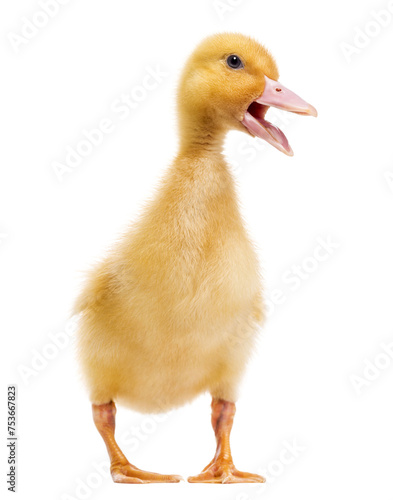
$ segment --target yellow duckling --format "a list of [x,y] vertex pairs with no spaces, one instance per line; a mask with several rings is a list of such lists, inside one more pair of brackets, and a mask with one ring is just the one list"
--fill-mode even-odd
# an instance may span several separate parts
[[264,482],[260,475],[237,471],[232,460],[229,441],[239,384],[250,356],[263,314],[257,257],[244,228],[238,205],[233,179],[222,153],[223,139],[230,129],[242,130],[264,139],[289,156],[293,153],[283,133],[264,118],[270,105],[301,114],[316,115],[315,109],[279,83],[276,63],[267,50],[249,37],[237,34],[219,34],[205,39],[188,59],[181,78],[178,93],[180,148],[153,201],[148,204],[143,214],[113,251],[91,274],[75,308],[81,315],[78,337],[79,357],[93,407],[94,422],[108,449],[113,481],[126,483],[178,482],[182,477],[142,471],[129,462],[114,439],[116,402],[143,412],[162,412],[186,403],[207,390],[212,395],[212,422],[218,448],[213,459],[201,474],[189,478],[189,482]]

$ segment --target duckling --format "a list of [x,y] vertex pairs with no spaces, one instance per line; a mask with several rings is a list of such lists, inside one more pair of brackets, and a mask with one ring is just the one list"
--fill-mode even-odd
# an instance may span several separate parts
[[239,384],[254,347],[259,327],[264,317],[259,269],[256,253],[243,225],[232,175],[222,153],[224,137],[233,128],[263,139],[287,155],[294,154],[283,132],[264,118],[269,106],[305,115],[317,116],[316,109],[279,83],[277,65],[268,51],[256,41],[244,35],[226,33],[211,36],[202,41],[187,61],[180,80],[177,98],[180,143],[178,152],[152,200],[146,206],[143,213],[105,259],[90,274],[76,305],[76,312],[81,313],[77,338],[79,358],[91,401],[94,422],[107,447],[112,478],[119,483],[179,482],[182,478],[177,475],[164,475],[141,470],[128,461],[115,440],[115,403],[148,413],[167,411],[185,404],[204,392],[212,395],[212,423],[217,445],[215,456],[202,473],[188,478],[190,482],[218,483],[263,482],[264,478],[256,474],[238,471],[233,464],[229,439],[234,417]]

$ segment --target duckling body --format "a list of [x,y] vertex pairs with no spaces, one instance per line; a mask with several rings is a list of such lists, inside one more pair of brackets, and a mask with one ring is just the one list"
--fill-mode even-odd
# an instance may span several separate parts
[[229,443],[239,383],[254,346],[259,324],[263,319],[260,279],[256,254],[246,232],[239,209],[232,174],[222,154],[223,143],[227,130],[235,129],[257,135],[288,155],[293,153],[283,133],[264,118],[270,105],[304,114],[316,114],[315,109],[277,82],[278,72],[275,62],[267,50],[250,38],[235,34],[221,34],[205,39],[188,60],[179,84],[178,108],[180,144],[178,153],[151,202],[146,206],[142,216],[128,231],[105,260],[93,270],[75,308],[81,315],[78,337],[79,357],[92,404],[94,422],[108,449],[113,481],[129,483],[160,482],[178,482],[181,477],[142,471],[128,462],[114,439],[116,402],[143,412],[162,412],[186,403],[207,390],[212,396],[212,423],[217,443],[216,455],[201,474],[189,478],[189,482],[264,482],[263,478],[256,474],[238,471],[233,465]]
[[140,411],[159,412],[183,404],[206,390],[223,399],[235,400],[239,381],[251,352],[257,327],[262,318],[261,289],[256,255],[246,233],[238,207],[232,176],[223,158],[217,152],[206,151],[202,154],[183,155],[176,158],[154,200],[147,208],[144,215],[108,258],[93,274],[79,309],[84,310],[79,336],[81,359],[93,402],[100,403],[115,400]]

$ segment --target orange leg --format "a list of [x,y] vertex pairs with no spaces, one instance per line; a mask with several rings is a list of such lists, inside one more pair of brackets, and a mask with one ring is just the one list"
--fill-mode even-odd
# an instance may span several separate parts
[[261,475],[238,471],[233,464],[230,447],[230,434],[236,409],[235,404],[221,399],[212,399],[212,425],[215,433],[217,445],[216,453],[213,459],[203,470],[201,474],[187,478],[189,482],[218,483],[240,483],[245,482],[250,483],[261,482],[265,482],[265,480]]
[[176,482],[182,481],[182,477],[177,475],[165,475],[144,471],[130,464],[116,442],[114,437],[116,408],[114,402],[100,405],[92,404],[93,416],[94,422],[106,445],[111,463],[110,469],[113,481],[117,483],[137,483]]

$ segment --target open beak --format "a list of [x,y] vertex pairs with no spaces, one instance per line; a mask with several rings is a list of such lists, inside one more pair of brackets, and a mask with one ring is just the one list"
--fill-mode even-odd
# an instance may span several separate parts
[[316,117],[317,113],[316,109],[280,83],[265,76],[265,88],[262,94],[259,98],[252,102],[245,113],[242,123],[249,131],[253,135],[265,140],[282,152],[289,156],[293,156],[293,152],[284,133],[277,127],[265,119],[265,114],[270,106],[302,115]]

